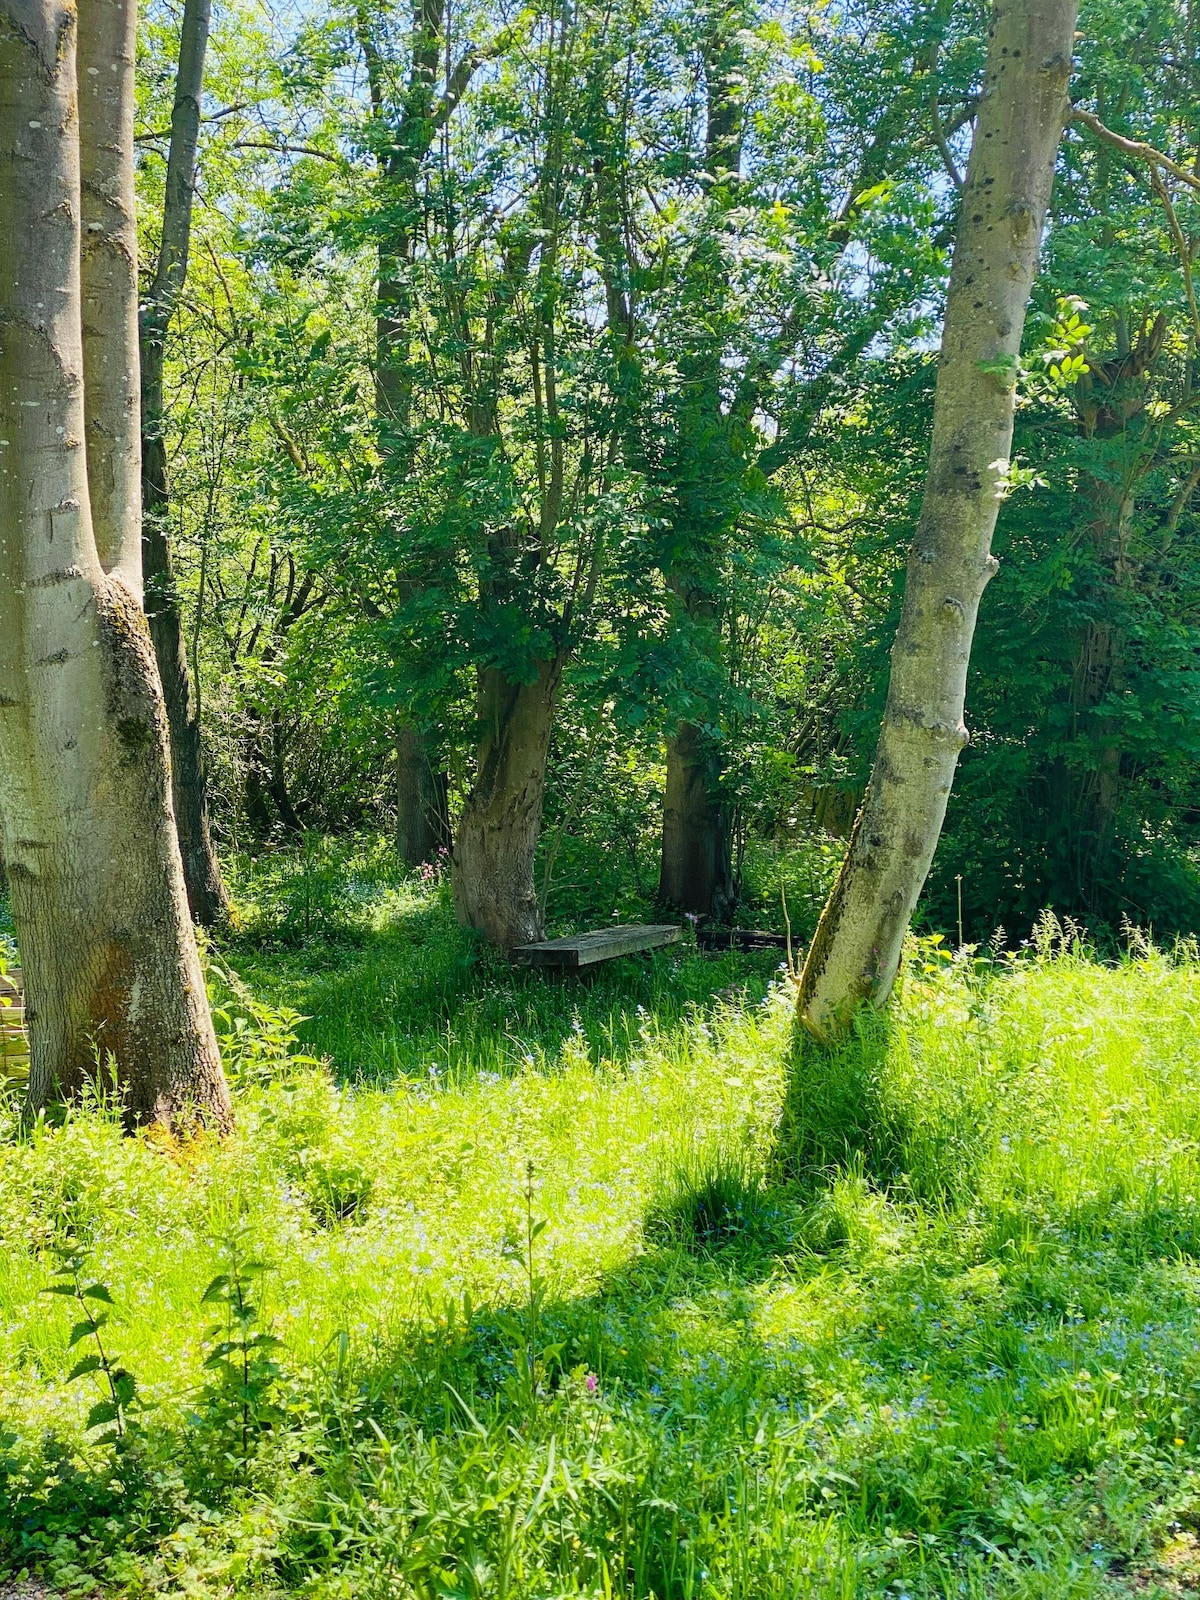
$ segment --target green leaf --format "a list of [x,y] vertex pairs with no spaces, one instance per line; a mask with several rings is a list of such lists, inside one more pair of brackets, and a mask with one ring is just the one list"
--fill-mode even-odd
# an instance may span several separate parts
[[118,1420],[119,1416],[119,1407],[110,1400],[102,1400],[93,1405],[88,1414],[85,1425],[88,1429]]
[[223,1299],[229,1286],[229,1278],[227,1274],[218,1274],[210,1283],[201,1297],[201,1304],[211,1303]]
[[68,1349],[72,1348],[82,1339],[92,1335],[101,1324],[99,1318],[93,1320],[76,1322],[72,1328],[68,1343]]
[[117,1402],[124,1408],[129,1408],[136,1396],[136,1380],[133,1374],[123,1369],[119,1369],[111,1375],[112,1386]]
[[96,1282],[81,1291],[83,1298],[99,1301],[110,1305],[114,1304],[111,1294],[106,1286]]
[[75,1364],[67,1375],[65,1381],[70,1382],[84,1375],[100,1370],[102,1365],[99,1355],[92,1354],[82,1358]]
[[44,1294],[63,1296],[73,1298],[76,1292],[73,1283],[58,1283],[44,1287],[40,1292]]

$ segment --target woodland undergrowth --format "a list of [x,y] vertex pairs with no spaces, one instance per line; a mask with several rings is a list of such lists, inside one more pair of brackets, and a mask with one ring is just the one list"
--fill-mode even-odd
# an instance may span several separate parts
[[108,1097],[21,1131],[11,1102],[0,1152],[0,1571],[39,1573],[60,1593],[362,1597],[655,1597],[659,1600],[1146,1595],[1193,1592],[1200,1566],[1200,958],[1188,945],[1162,952],[1135,938],[1121,959],[1102,962],[1050,917],[1019,952],[952,950],[938,938],[911,944],[897,1004],[833,1054],[795,1040],[788,982],[769,957],[705,956],[688,943],[579,982],[518,973],[480,956],[456,929],[438,876],[354,885],[331,875],[321,928],[293,938],[279,870],[245,866],[242,934],[209,953],[209,974],[237,1102],[237,1133],[225,1143],[125,1137]]

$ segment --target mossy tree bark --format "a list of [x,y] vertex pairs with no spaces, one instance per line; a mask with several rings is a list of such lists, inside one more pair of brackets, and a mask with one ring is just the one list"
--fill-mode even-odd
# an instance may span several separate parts
[[503,950],[542,938],[542,919],[534,881],[534,862],[541,825],[548,754],[561,671],[559,663],[541,662],[531,683],[513,682],[494,667],[481,672],[477,700],[479,742],[476,777],[460,820],[453,851],[453,891],[458,918]]
[[[37,1108],[56,1089],[75,1095],[101,1066],[115,1075],[130,1121],[228,1126],[231,1115],[187,906],[170,797],[166,723],[156,665],[140,597],[134,254],[132,204],[133,0],[97,0],[77,12],[66,0],[0,0],[0,352],[0,852],[7,864],[26,980],[32,1052],[29,1106]],[[97,478],[95,516],[88,473]]]
[[883,1004],[892,987],[906,930],[936,849],[960,751],[968,738],[963,718],[970,651],[982,591],[998,566],[989,548],[1009,468],[1019,351],[1065,115],[1077,0],[1001,0],[993,9],[984,83],[964,189],[947,300],[923,507],[908,561],[904,605],[892,653],[889,693],[872,775],[838,879],[823,912],[802,975],[798,1004],[801,1022],[817,1038],[828,1039],[843,1031],[859,1003]]
[[149,623],[163,689],[170,734],[173,798],[189,904],[194,920],[210,928],[227,917],[230,903],[211,836],[199,712],[188,664],[179,595],[167,526],[170,497],[166,458],[164,376],[166,341],[187,273],[203,76],[211,16],[211,0],[185,0],[170,136],[160,250],[154,276],[144,299],[139,320],[141,372],[143,552]]

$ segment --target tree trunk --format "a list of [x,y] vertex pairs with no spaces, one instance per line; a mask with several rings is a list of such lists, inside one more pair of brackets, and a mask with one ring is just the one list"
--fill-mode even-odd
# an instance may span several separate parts
[[143,552],[149,624],[165,698],[171,748],[173,797],[190,912],[205,927],[217,926],[229,915],[229,900],[212,841],[198,707],[190,680],[178,591],[167,533],[169,494],[164,431],[164,363],[166,338],[186,276],[204,64],[210,23],[210,0],[185,0],[169,149],[161,247],[158,264],[139,319],[141,367]]
[[417,727],[403,722],[396,732],[396,847],[399,858],[406,866],[415,867],[431,860],[437,849],[449,842],[448,787],[445,774],[434,771],[429,758],[427,744]]
[[[131,1121],[229,1126],[231,1114],[187,907],[170,798],[165,713],[149,635],[140,603],[140,532],[136,500],[120,489],[121,471],[137,470],[137,415],[121,376],[135,370],[132,350],[119,355],[120,340],[131,338],[132,271],[121,269],[124,210],[132,190],[133,16],[91,4],[83,9],[79,56],[119,88],[78,94],[75,9],[63,0],[0,0],[0,355],[0,791],[0,854],[6,859],[26,981],[31,1046],[30,1109],[41,1106],[55,1087],[74,1095],[99,1069],[115,1078]],[[106,184],[90,265],[86,362],[81,272],[81,166],[93,182]],[[104,536],[96,539],[89,496],[86,416],[116,431],[95,430]],[[86,370],[115,390],[87,405]]]
[[[160,464],[165,468],[160,414],[158,435],[145,438],[151,462],[143,482],[145,518],[143,543],[149,627],[162,683],[172,759],[172,793],[190,912],[194,920],[208,928],[220,925],[227,917],[231,906],[211,835],[200,724],[190,679],[179,599],[165,526],[168,500],[165,483],[154,476]],[[158,398],[162,396],[160,363]]]
[[128,548],[128,529],[137,526],[140,495],[140,458],[138,420],[137,271],[138,243],[132,165],[123,158],[133,146],[133,97],[128,88],[136,51],[136,14],[121,0],[89,0],[89,13],[78,39],[79,133],[82,224],[80,273],[87,474],[94,536],[101,566],[141,598],[142,572],[137,550]]
[[533,683],[513,683],[492,667],[481,672],[478,703],[480,737],[476,779],[461,816],[453,852],[452,871],[455,905],[460,922],[479,931],[488,941],[504,950],[542,938],[542,922],[534,881],[534,861],[540,829],[548,752],[560,674],[557,663],[541,662]]
[[821,1040],[840,1034],[861,1001],[882,1005],[892,988],[904,936],[938,842],[959,754],[967,739],[963,716],[970,648],[983,589],[998,564],[989,552],[1011,448],[1019,349],[1067,103],[1077,0],[1000,0],[993,12],[982,97],[961,206],[939,363],[932,438],[921,518],[909,556],[904,604],[893,650],[888,700],[868,792],[805,963],[798,1003],[802,1024]]
[[658,898],[662,905],[706,916],[722,917],[732,905],[733,887],[729,817],[719,792],[720,756],[710,737],[692,723],[682,724],[667,745],[667,779],[663,818],[661,863]]

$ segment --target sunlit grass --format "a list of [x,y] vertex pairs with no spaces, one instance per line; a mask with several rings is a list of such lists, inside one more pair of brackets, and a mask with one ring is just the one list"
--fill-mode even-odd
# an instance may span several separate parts
[[[788,991],[762,969],[685,950],[623,964],[587,987],[473,960],[435,886],[386,886],[329,972],[312,944],[273,949],[266,937],[220,953],[264,992],[310,1013],[305,1046],[339,1056],[338,1072],[286,1058],[287,1021],[215,981],[239,1086],[235,1139],[177,1150],[122,1138],[102,1106],[8,1142],[0,1152],[0,1550],[11,1564],[46,1561],[61,1583],[97,1574],[131,1591],[230,1594],[721,1597],[1089,1596],[1186,1592],[1200,1512],[1200,1212],[1200,965],[1186,953],[1143,952],[1106,967],[1048,937],[1017,961],[992,964],[916,949],[894,1011],[830,1055],[793,1039]],[[219,1409],[202,1367],[210,1318],[198,1301],[234,1240],[268,1263],[263,1315],[283,1341],[274,1413],[249,1462],[222,1462],[205,1443]],[[83,1435],[90,1380],[67,1384],[70,1309],[41,1295],[55,1265],[47,1247],[70,1236],[117,1300],[109,1338],[157,1406],[116,1490],[111,1452]]]

